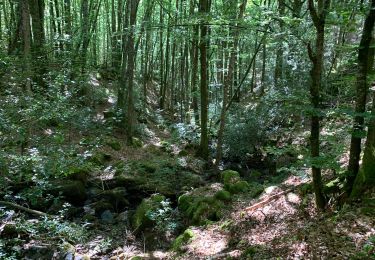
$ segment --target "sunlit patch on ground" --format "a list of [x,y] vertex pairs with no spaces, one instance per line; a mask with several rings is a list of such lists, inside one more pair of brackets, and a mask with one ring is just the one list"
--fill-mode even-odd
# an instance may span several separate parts
[[194,234],[194,238],[192,242],[187,246],[188,254],[192,254],[199,257],[212,256],[218,254],[222,252],[227,248],[228,244],[228,234],[219,229],[220,228],[215,225],[202,229],[204,228],[196,228],[192,229]]

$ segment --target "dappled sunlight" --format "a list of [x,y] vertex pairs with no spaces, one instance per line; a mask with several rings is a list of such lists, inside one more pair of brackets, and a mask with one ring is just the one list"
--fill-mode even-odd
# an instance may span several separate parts
[[202,228],[193,228],[192,230],[194,234],[194,238],[192,242],[187,246],[188,253],[198,257],[205,257],[214,255],[220,253],[226,249],[228,245],[228,238],[229,240],[228,234],[223,233],[216,225],[212,225],[204,229]]

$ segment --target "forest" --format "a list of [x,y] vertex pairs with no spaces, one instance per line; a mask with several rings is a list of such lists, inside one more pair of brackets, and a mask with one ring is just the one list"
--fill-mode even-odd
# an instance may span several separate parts
[[375,259],[375,0],[0,0],[0,259],[63,259],[68,260],[111,259]]

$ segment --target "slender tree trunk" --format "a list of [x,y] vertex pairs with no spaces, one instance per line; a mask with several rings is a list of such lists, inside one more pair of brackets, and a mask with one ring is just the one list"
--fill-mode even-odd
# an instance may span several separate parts
[[320,94],[321,82],[323,67],[324,43],[325,33],[325,21],[330,5],[330,0],[319,0],[317,9],[314,5],[313,0],[308,0],[308,8],[316,30],[315,51],[314,51],[309,43],[308,50],[309,56],[312,63],[310,92],[311,100],[314,110],[311,116],[311,128],[310,145],[311,155],[313,163],[312,167],[313,183],[315,194],[316,204],[319,209],[324,210],[326,205],[326,200],[322,188],[321,169],[317,162],[320,155]]
[[[283,62],[284,56],[283,58],[284,53],[283,48],[283,39],[281,38],[277,46],[276,57],[275,71],[274,78],[274,83],[276,88],[279,88],[280,82],[282,81],[283,77],[283,68],[284,70]],[[285,15],[285,0],[278,0],[279,8],[279,16],[282,17]],[[279,25],[280,33],[284,33],[284,22],[280,20]]]
[[132,144],[133,137],[134,133],[135,123],[135,118],[136,118],[134,106],[134,75],[136,54],[135,47],[135,29],[139,0],[130,0],[130,11],[129,24],[130,26],[129,31],[128,42],[126,50],[128,56],[127,61],[128,63],[126,72],[127,92],[127,117],[126,115],[127,143]]
[[[208,160],[209,155],[208,144],[208,110],[209,102],[208,93],[209,75],[208,52],[209,45],[208,42],[208,26],[204,24],[203,19],[200,26],[200,34],[201,38],[200,41],[200,62],[201,70],[200,74],[201,78],[200,86],[201,104],[201,127],[200,150],[200,155],[203,159]],[[199,10],[202,15],[207,15],[210,11],[209,0],[199,0]]]
[[[198,98],[197,82],[198,82],[198,71],[199,49],[198,47],[199,43],[199,27],[200,26],[196,25],[193,28],[192,39],[191,50],[191,54],[190,56],[192,60],[191,63],[191,86],[192,106],[194,113],[195,126],[200,124],[199,119]],[[195,1],[191,0],[190,5],[190,15],[194,14],[195,5]]]
[[[370,47],[375,20],[375,0],[371,0],[371,8],[369,13],[365,20],[363,31],[358,54],[358,71],[356,85],[356,104],[355,111],[357,116],[354,118],[353,133],[351,139],[349,163],[346,181],[346,190],[348,194],[350,194],[359,170],[359,163],[361,151],[361,146],[362,134],[364,130],[364,114],[366,110],[366,103],[368,88],[368,83],[367,81],[369,65]],[[366,147],[368,153],[371,146],[371,138],[370,127],[368,137],[370,137],[368,141],[369,143]],[[364,168],[365,172],[368,172],[368,160],[371,156],[367,153],[366,158],[367,164]]]

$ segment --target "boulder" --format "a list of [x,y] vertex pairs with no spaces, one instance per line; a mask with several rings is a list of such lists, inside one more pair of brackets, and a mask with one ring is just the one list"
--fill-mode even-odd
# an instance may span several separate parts
[[249,185],[246,181],[242,180],[239,173],[235,171],[231,170],[226,170],[221,173],[221,179],[224,185],[224,188],[232,194],[244,192],[248,190],[249,189]]
[[138,206],[132,218],[132,227],[138,232],[151,227],[154,225],[154,221],[150,218],[150,213],[159,209],[162,208],[162,203],[166,198],[166,197],[160,194],[154,194],[149,198],[143,199],[142,203]]
[[55,180],[51,182],[51,187],[49,191],[52,194],[56,196],[61,195],[63,196],[65,200],[74,205],[82,205],[86,199],[86,195],[85,186],[83,182],[76,180]]
[[225,206],[224,201],[230,200],[230,194],[229,194],[223,190],[223,185],[216,183],[210,186],[198,188],[188,192],[179,197],[178,202],[178,208],[186,218],[190,224],[197,225],[203,225],[210,221],[215,221],[219,220],[222,216],[222,212]]

